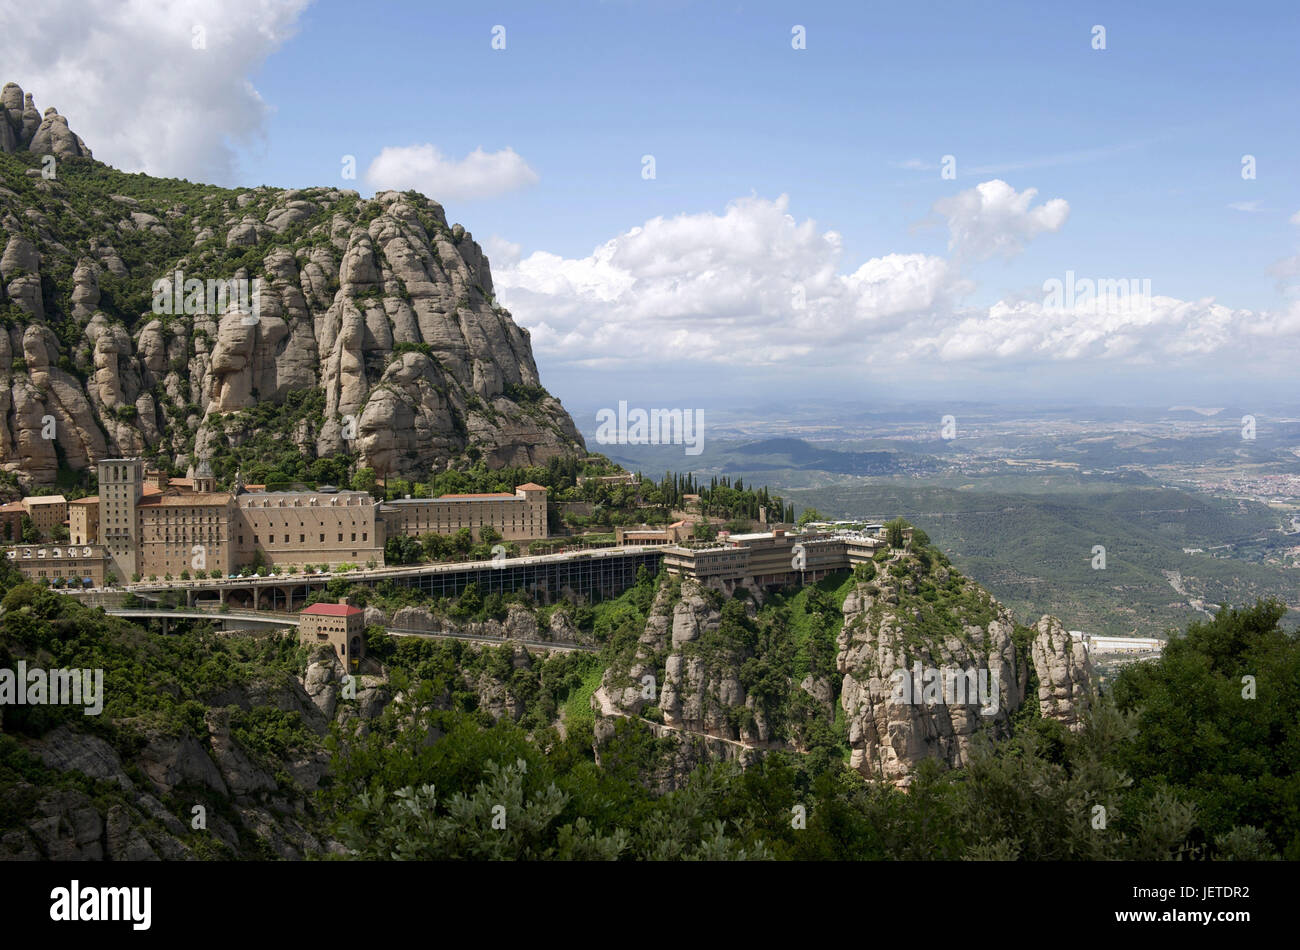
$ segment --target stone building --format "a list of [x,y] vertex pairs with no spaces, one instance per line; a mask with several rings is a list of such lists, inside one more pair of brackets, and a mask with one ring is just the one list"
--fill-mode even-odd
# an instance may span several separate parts
[[22,518],[28,511],[20,500],[0,506],[0,539],[9,542],[18,542],[22,540]]
[[99,496],[88,496],[69,502],[69,543],[76,545],[85,545],[95,543],[99,530]]
[[37,529],[43,539],[50,539],[54,537],[56,529],[65,524],[68,519],[68,503],[64,495],[50,495],[48,496],[31,496],[23,499],[23,504]]
[[144,491],[145,469],[143,459],[105,459],[98,462],[98,476],[100,507],[100,526],[97,541],[104,546],[112,570],[120,581],[130,582],[137,573],[140,530],[137,505]]
[[452,535],[464,528],[469,528],[475,540],[480,540],[482,527],[493,527],[505,540],[514,541],[547,538],[547,489],[534,483],[527,483],[516,487],[514,492],[445,495],[431,499],[405,499],[386,502],[381,511],[389,537],[431,534]]
[[237,494],[233,530],[236,565],[252,564],[259,553],[266,564],[274,566],[353,563],[363,567],[371,560],[381,567],[384,562],[385,523],[379,518],[379,506],[368,493],[353,491],[340,492],[298,491]]
[[71,545],[43,544],[39,545],[20,545],[9,549],[5,554],[11,564],[21,572],[25,578],[36,582],[47,581],[55,586],[102,587],[105,579],[105,553],[101,545]]
[[335,604],[319,603],[308,606],[300,612],[299,638],[301,643],[312,645],[330,642],[347,672],[355,672],[365,655],[363,610],[348,604],[345,597]]
[[192,573],[219,570],[223,576],[229,573],[234,563],[230,535],[231,525],[235,518],[234,496],[227,493],[188,491],[168,485],[163,491],[142,496],[137,505],[139,524],[139,545],[137,569],[143,577],[178,577],[184,570]]

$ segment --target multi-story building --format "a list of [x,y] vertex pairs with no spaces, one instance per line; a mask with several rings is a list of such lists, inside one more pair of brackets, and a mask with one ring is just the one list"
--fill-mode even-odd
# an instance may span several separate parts
[[674,544],[689,540],[694,528],[694,523],[682,520],[660,528],[650,528],[649,526],[633,527],[615,526],[615,544],[621,546],[655,545],[660,544]]
[[98,536],[99,522],[99,496],[88,496],[68,502],[69,543],[75,545],[85,545],[94,543]]
[[229,573],[234,562],[229,534],[236,512],[230,493],[188,491],[170,486],[161,491],[142,496],[137,505],[139,524],[139,552],[137,570],[145,577],[203,573],[218,569],[223,576]]
[[252,564],[259,553],[266,564],[274,566],[326,563],[332,566],[342,563],[366,564],[371,561],[383,566],[385,534],[385,522],[379,518],[379,506],[368,493],[356,491],[323,492],[292,491],[247,493],[236,495],[236,516],[233,522],[235,565]]
[[11,564],[21,572],[27,579],[39,582],[45,580],[57,586],[100,587],[104,585],[106,560],[103,547],[99,545],[20,545],[11,548],[5,553]]
[[435,534],[450,535],[468,527],[476,541],[480,540],[482,527],[492,527],[507,541],[547,538],[546,487],[532,483],[527,483],[516,487],[514,492],[445,495],[431,499],[403,499],[385,503],[380,510],[389,536]]
[[120,581],[130,581],[137,575],[140,528],[137,507],[144,490],[145,468],[143,459],[105,459],[98,462],[98,476],[100,507],[100,528],[98,540],[105,548],[112,570]]
[[335,604],[321,603],[310,605],[299,613],[299,641],[305,644],[330,643],[348,672],[354,672],[365,655],[363,610],[348,604],[346,597]]
[[727,588],[746,580],[763,587],[814,583],[835,572],[852,568],[871,559],[884,542],[879,538],[863,536],[844,536],[809,533],[793,535],[779,528],[770,532],[724,535],[717,542],[671,546],[663,549],[663,565],[669,573],[721,584]]
[[[302,568],[309,564],[383,566],[385,540],[391,535],[453,534],[465,528],[479,541],[485,528],[493,528],[506,540],[527,540],[547,537],[547,489],[531,482],[517,487],[513,493],[458,494],[432,499],[405,499],[380,506],[368,493],[324,487],[315,491],[268,492],[236,482],[231,492],[218,491],[211,467],[205,462],[184,478],[169,478],[165,473],[147,470],[143,460],[118,458],[98,462],[99,496],[67,502],[62,496],[35,496],[0,510],[0,531],[9,528],[8,542],[20,542],[22,517],[30,511],[33,522],[47,538],[66,521],[70,545],[98,550],[105,562],[99,572],[86,572],[101,582],[106,573],[121,582],[212,573],[228,574],[249,565]],[[681,536],[681,525],[671,528],[673,537]]]
[[43,539],[53,539],[58,528],[64,525],[68,518],[68,503],[64,495],[49,495],[47,496],[31,496],[23,499],[23,503],[37,530]]
[[22,540],[22,517],[27,514],[27,510],[22,501],[14,501],[0,507],[0,539],[9,542],[18,542]]

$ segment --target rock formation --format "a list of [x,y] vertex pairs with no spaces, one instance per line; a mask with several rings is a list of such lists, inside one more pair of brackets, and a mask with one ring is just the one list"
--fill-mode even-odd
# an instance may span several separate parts
[[[108,455],[167,454],[183,469],[190,454],[215,458],[251,431],[239,414],[304,390],[322,391],[325,412],[307,420],[294,439],[309,457],[351,452],[381,475],[426,476],[470,454],[492,466],[543,464],[553,456],[584,450],[581,437],[563,406],[542,389],[528,335],[495,300],[488,260],[467,230],[448,223],[440,204],[413,192],[383,192],[370,199],[336,188],[227,190],[198,184],[178,193],[100,165],[58,112],[37,113],[29,95],[11,82],[0,95],[0,178],[18,188],[0,186],[0,464],[28,484],[51,482],[60,456],[74,469]],[[65,173],[42,174],[42,155],[97,168],[94,186]],[[54,439],[42,435],[42,420],[51,415],[58,421]]]
[[797,677],[790,670],[773,703],[771,679],[764,680],[765,697],[755,694],[750,664],[763,652],[718,631],[728,625],[723,613],[732,610],[732,625],[743,622],[733,605],[745,604],[744,616],[755,617],[752,596],[736,602],[685,579],[675,595],[671,583],[660,587],[636,647],[608,667],[590,705],[597,714],[597,750],[613,733],[618,718],[637,718],[657,736],[678,740],[686,772],[647,778],[674,788],[698,761],[737,758],[743,763],[769,749],[807,752],[811,727],[819,720],[828,726],[835,722],[837,705],[843,713],[851,767],[867,777],[907,787],[917,764],[930,757],[955,768],[965,765],[976,737],[1003,738],[1012,732],[1012,718],[1026,701],[1037,702],[1037,714],[1077,731],[1091,700],[1094,676],[1082,642],[1073,640],[1054,617],[1043,617],[1036,629],[1017,627],[1009,611],[976,584],[958,573],[936,550],[896,552],[847,589],[835,638],[833,664]]

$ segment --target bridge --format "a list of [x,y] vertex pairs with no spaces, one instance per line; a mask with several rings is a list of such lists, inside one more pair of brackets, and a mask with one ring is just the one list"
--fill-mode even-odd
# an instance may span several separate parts
[[186,607],[226,605],[232,610],[291,614],[305,605],[313,593],[324,589],[333,579],[372,586],[386,582],[417,589],[429,597],[457,597],[473,582],[482,594],[528,592],[542,603],[552,603],[572,594],[594,601],[615,597],[634,585],[641,567],[657,575],[662,558],[661,545],[617,547],[495,560],[363,569],[340,573],[309,573],[136,583],[125,586],[125,590],[150,600],[166,594],[184,594]]
[[[203,620],[218,623],[226,629],[242,629],[264,627],[296,627],[300,625],[299,615],[267,611],[228,610],[143,608],[105,608],[106,614],[129,619],[161,620],[164,634],[167,634],[168,620]],[[390,636],[435,639],[454,639],[495,645],[520,644],[529,649],[562,652],[599,652],[599,647],[590,645],[549,641],[516,639],[473,634],[450,630],[432,631],[385,626],[385,632]]]

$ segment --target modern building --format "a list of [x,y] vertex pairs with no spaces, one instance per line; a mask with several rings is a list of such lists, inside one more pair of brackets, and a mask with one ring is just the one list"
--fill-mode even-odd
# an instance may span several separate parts
[[319,603],[308,606],[300,612],[299,637],[301,643],[312,644],[330,643],[348,672],[355,672],[365,655],[364,633],[364,611],[349,604],[345,597],[335,604]]
[[492,527],[507,541],[543,539],[548,536],[546,506],[548,489],[533,482],[517,486],[513,493],[450,494],[431,499],[409,498],[387,502],[380,509],[389,537],[431,534],[450,535],[468,527],[476,541],[480,540],[483,527]]
[[880,538],[860,535],[850,536],[815,533],[791,534],[780,528],[771,531],[729,535],[724,534],[715,542],[673,545],[663,549],[663,565],[670,574],[693,577],[703,582],[715,582],[728,589],[746,581],[764,587],[814,583],[835,572],[849,569],[871,560],[876,551],[886,543]]
[[691,537],[695,523],[688,521],[679,521],[661,528],[652,528],[647,525],[631,528],[615,526],[615,544],[621,546],[631,546],[661,544],[676,544],[687,540]]

